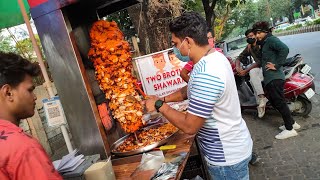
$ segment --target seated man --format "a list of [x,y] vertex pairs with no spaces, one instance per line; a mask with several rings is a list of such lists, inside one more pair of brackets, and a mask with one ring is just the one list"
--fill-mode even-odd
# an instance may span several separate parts
[[[236,69],[238,73],[241,76],[245,76],[248,72],[250,76],[251,85],[253,86],[254,92],[256,96],[258,106],[257,107],[258,113],[258,117],[261,118],[264,116],[266,103],[268,102],[268,99],[265,97],[263,88],[261,83],[263,80],[263,76],[262,71],[260,67],[261,57],[261,50],[259,45],[257,45],[257,40],[256,40],[254,32],[250,29],[245,32],[248,44],[247,46],[238,57],[236,60]],[[255,62],[252,64],[246,69],[242,69],[241,65],[240,64],[241,60],[242,60],[248,57],[249,56],[253,57],[253,58]]]

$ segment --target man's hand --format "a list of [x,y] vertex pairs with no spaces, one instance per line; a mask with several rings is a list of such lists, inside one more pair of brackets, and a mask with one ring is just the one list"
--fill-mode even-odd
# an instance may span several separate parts
[[242,69],[241,67],[237,67],[236,70],[239,76],[245,76],[248,72],[247,71]]
[[238,73],[239,76],[244,76],[248,73],[247,70],[243,70],[239,72]]
[[148,96],[147,99],[148,100],[142,101],[143,106],[144,105],[145,105],[147,112],[152,112],[156,111],[155,107],[155,103],[159,98],[156,96]]
[[238,73],[239,73],[244,70],[240,67],[236,67],[237,74]]
[[265,66],[267,71],[270,70],[276,70],[275,66],[276,65],[270,62],[267,62],[267,65]]

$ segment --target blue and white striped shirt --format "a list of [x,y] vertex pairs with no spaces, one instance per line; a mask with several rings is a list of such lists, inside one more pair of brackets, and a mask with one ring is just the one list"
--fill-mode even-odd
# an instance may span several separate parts
[[223,166],[235,164],[249,157],[252,151],[252,140],[246,124],[242,118],[241,113],[239,100],[236,87],[233,73],[229,62],[224,55],[218,52],[215,52],[202,58],[194,67],[191,73],[188,85],[188,96],[189,102],[188,113],[204,118],[205,122],[203,126],[199,131],[197,135],[199,141],[199,145],[206,159],[210,164]]

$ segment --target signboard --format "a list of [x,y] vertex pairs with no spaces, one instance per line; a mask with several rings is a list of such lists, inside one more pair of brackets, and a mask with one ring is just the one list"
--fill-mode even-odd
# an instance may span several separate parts
[[44,99],[42,100],[45,114],[48,124],[48,126],[52,127],[55,126],[60,126],[65,123],[65,115],[60,101],[59,97],[56,96],[50,99]]
[[142,84],[144,90],[147,95],[155,95],[159,97],[162,97],[172,93],[183,87],[188,84],[180,77],[180,72],[186,63],[181,61],[177,58],[176,58],[174,52],[173,54],[172,48],[166,50],[151,54],[135,58],[139,74]]

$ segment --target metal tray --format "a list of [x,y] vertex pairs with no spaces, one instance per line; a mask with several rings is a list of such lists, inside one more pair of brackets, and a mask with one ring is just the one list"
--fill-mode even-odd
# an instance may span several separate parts
[[[121,145],[132,133],[125,136],[121,138],[112,144],[111,148],[111,153],[117,156],[128,156],[138,154],[149,151],[168,142],[169,138],[173,136],[175,133],[179,131],[178,129],[177,131],[172,134],[166,138],[160,141],[149,145],[135,150],[123,152],[118,152],[114,151],[117,147]],[[141,130],[146,130],[151,128],[160,126],[167,123],[160,123],[162,124],[157,124],[146,127]]]

